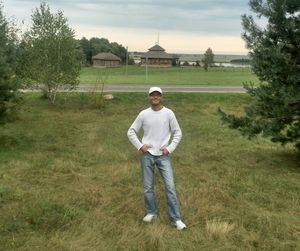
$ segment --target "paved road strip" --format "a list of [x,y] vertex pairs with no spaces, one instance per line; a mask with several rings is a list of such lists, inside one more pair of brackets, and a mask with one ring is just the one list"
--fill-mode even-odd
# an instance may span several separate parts
[[[173,92],[208,93],[244,93],[247,91],[243,87],[231,86],[201,86],[167,85],[161,85],[163,92]],[[104,92],[147,92],[150,86],[151,85],[112,85],[106,84],[108,85],[104,85]],[[102,92],[102,85],[92,84],[79,84],[76,89],[71,91],[65,90],[59,90],[59,92]],[[27,92],[36,92],[40,90],[37,90],[24,89],[20,91]]]

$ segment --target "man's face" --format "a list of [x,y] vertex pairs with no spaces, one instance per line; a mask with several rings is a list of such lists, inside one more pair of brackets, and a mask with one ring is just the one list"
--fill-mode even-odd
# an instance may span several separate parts
[[150,103],[150,104],[156,106],[156,105],[160,105],[162,102],[162,94],[160,92],[154,91],[156,92],[152,92],[151,95],[150,93],[148,98]]

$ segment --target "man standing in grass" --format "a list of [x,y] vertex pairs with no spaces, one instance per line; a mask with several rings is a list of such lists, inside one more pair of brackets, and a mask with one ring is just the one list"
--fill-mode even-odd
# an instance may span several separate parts
[[[162,105],[162,90],[158,87],[150,87],[148,99],[151,107],[142,111],[130,127],[127,134],[130,141],[136,148],[142,152],[141,161],[142,176],[143,176],[145,207],[146,215],[143,219],[143,221],[149,223],[153,221],[157,215],[157,211],[154,187],[154,169],[157,167],[164,182],[167,200],[169,217],[172,224],[176,226],[178,230],[182,230],[186,228],[186,226],[181,220],[178,201],[176,194],[172,167],[169,155],[174,151],[181,139],[182,135],[180,127],[173,112]],[[142,140],[142,142],[138,139],[137,134],[142,126],[144,133]],[[171,143],[169,143],[172,133],[173,137]]]

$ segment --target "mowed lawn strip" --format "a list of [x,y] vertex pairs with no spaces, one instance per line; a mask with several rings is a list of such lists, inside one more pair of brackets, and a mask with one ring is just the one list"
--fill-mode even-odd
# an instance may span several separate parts
[[299,184],[300,170],[296,153],[291,146],[281,147],[261,138],[249,141],[221,123],[217,113],[218,106],[229,112],[242,113],[242,107],[249,102],[248,96],[243,94],[165,94],[165,105],[174,110],[183,132],[182,141],[172,156],[182,216],[188,227],[187,231],[179,232],[169,224],[162,182],[157,172],[156,186],[159,214],[158,219],[151,225],[143,225],[143,193],[139,161],[140,155],[129,142],[126,135],[127,129],[140,111],[148,106],[146,94],[138,93],[116,93],[114,99],[103,104],[101,109],[94,107],[95,94],[74,93],[59,95],[55,106],[40,98],[38,94],[26,94],[19,120],[0,127],[0,246],[2,250],[269,250],[300,250]]
[[110,68],[102,69],[91,67],[86,67],[81,70],[80,79],[80,83],[100,83],[104,82],[107,84],[138,84],[161,85],[192,85],[215,86],[243,86],[243,83],[252,82],[257,85],[259,81],[250,68],[211,68],[206,72],[200,67],[182,67],[158,68],[148,67],[147,72],[145,67],[137,66],[128,66],[127,71],[125,65],[118,68]]

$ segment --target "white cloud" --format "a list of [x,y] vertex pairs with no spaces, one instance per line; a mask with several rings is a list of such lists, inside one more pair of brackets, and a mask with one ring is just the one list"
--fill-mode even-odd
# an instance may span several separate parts
[[[154,42],[158,32],[161,32],[161,37],[165,36],[168,45],[172,46],[173,49],[184,50],[184,45],[179,42],[181,37],[188,40],[201,41],[212,39],[210,44],[215,44],[215,41],[221,41],[225,37],[235,39],[236,50],[246,53],[240,35],[242,31],[241,22],[241,15],[248,11],[247,0],[189,0],[185,1],[171,0],[118,0],[114,1],[104,0],[48,0],[51,10],[56,11],[59,9],[64,11],[65,15],[69,20],[70,26],[75,29],[78,37],[84,36],[89,37],[95,36],[100,37],[104,37],[117,42],[123,41],[136,46],[138,51],[144,47],[140,45],[147,43],[146,39],[153,37]],[[13,16],[19,20],[25,20],[25,24],[30,25],[30,16],[33,9],[39,6],[41,0],[3,0],[4,10],[9,16]],[[228,45],[222,49],[222,42],[220,42],[219,48],[230,53]],[[119,39],[121,41],[114,40],[114,38]],[[190,45],[195,44],[195,42],[191,42]],[[194,50],[198,50],[195,46]]]

